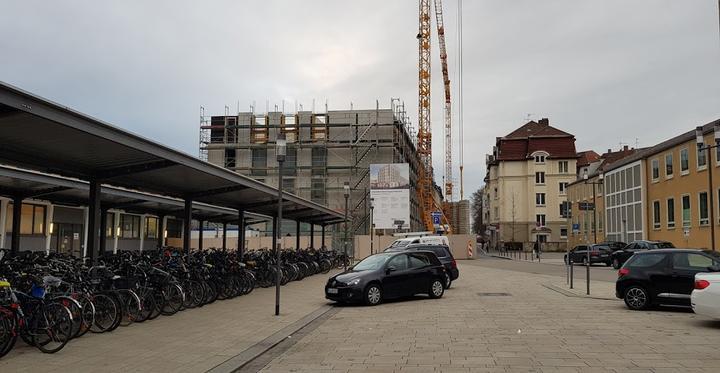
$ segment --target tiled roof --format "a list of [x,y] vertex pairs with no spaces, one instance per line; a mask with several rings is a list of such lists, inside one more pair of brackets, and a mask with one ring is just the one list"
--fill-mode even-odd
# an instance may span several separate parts
[[594,162],[600,159],[600,155],[596,153],[596,152],[592,150],[587,150],[589,151],[584,151],[577,153],[578,160],[577,163],[577,167],[581,167],[588,166],[589,164]]
[[543,118],[539,122],[531,121],[504,137],[496,139],[496,145],[499,152],[496,161],[527,160],[535,151],[543,151],[548,153],[550,158],[576,158],[575,139],[573,135],[549,126],[549,122],[547,118]]

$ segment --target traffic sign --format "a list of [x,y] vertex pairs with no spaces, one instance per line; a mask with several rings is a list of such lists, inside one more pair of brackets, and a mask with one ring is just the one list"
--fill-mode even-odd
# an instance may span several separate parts
[[593,210],[595,209],[595,204],[590,202],[578,202],[578,209],[582,211]]
[[435,226],[439,226],[441,223],[441,219],[442,213],[439,211],[433,211],[435,212],[431,212],[432,220],[433,218],[433,223]]

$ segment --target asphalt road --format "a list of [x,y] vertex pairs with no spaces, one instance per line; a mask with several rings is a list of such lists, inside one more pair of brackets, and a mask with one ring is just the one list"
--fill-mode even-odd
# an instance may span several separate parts
[[[479,257],[478,259],[463,261],[466,264],[507,270],[534,274],[551,275],[565,278],[567,276],[566,271],[566,266],[561,263],[553,262],[552,263],[532,262],[521,260],[512,260],[490,257]],[[617,278],[617,271],[610,267],[598,264],[591,266],[590,273],[590,280],[614,282]],[[574,281],[580,280],[584,281],[586,277],[586,268],[581,265],[575,265],[573,271],[574,277]]]

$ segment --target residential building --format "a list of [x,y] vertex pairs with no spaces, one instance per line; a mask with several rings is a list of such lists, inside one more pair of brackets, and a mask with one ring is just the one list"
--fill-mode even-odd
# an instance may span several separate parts
[[[616,152],[610,149],[591,162],[585,162],[583,166],[578,168],[582,170],[577,180],[569,184],[567,194],[571,209],[570,225],[571,229],[568,240],[568,246],[573,247],[580,244],[597,243],[606,241],[605,216],[605,192],[607,180],[604,173],[613,164],[636,153],[638,150],[625,146]],[[580,203],[594,203],[594,210],[580,210]],[[583,179],[585,174],[589,175],[587,180]],[[609,181],[614,183],[614,177]],[[582,157],[586,161],[588,157]],[[614,194],[614,186],[612,189]]]
[[[613,199],[616,208],[614,213],[610,206],[606,207],[607,213],[608,238],[612,237],[627,242],[638,239],[660,240],[669,241],[679,247],[700,248],[711,248],[711,226],[718,232],[720,205],[720,183],[715,183],[713,189],[709,188],[708,172],[717,175],[720,165],[717,148],[709,152],[698,150],[695,138],[695,131],[692,130],[644,150],[613,165],[605,175],[606,180],[611,177],[617,191],[617,197]],[[703,126],[704,140],[706,144],[714,144],[713,127],[720,124],[720,119]],[[720,237],[715,236],[715,248],[720,247]],[[711,212],[711,201],[714,207]]]
[[576,179],[577,155],[575,147],[575,136],[551,126],[547,117],[536,122],[531,121],[505,136],[497,138],[493,154],[486,157],[487,169],[485,184],[488,204],[487,208],[488,226],[491,245],[498,247],[512,242],[514,246],[531,247],[535,241],[548,242],[547,249],[565,248],[569,226],[565,217],[566,186]]

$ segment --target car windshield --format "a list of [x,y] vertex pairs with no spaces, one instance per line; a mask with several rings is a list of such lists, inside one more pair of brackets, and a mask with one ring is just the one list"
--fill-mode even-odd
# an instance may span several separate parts
[[388,253],[388,254],[383,253],[379,254],[373,255],[366,258],[354,266],[353,270],[357,271],[374,270],[380,269],[385,263],[393,254]]
[[391,248],[404,247],[410,244],[410,241],[408,240],[400,240],[396,241],[390,246]]
[[657,242],[652,245],[652,247],[657,249],[672,248],[674,248],[674,246],[672,243],[668,242]]

